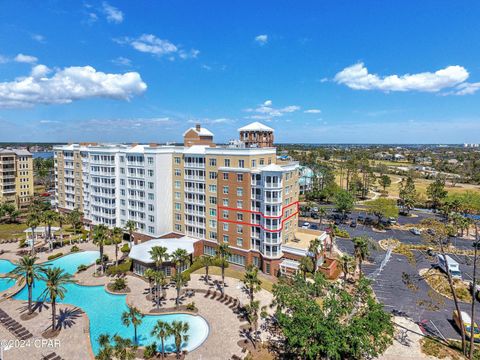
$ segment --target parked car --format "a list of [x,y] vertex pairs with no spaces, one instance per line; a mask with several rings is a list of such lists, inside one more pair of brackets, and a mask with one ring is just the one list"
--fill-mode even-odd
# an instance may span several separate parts
[[350,227],[355,228],[357,227],[357,221],[356,220],[352,220],[350,224]]
[[461,311],[460,310],[460,315],[459,317],[458,312],[454,309],[452,317],[455,324],[459,330],[461,329],[460,322],[460,317],[461,316],[463,323],[464,328],[466,337],[470,339],[471,330],[471,326],[473,326],[474,332],[474,341],[476,342],[480,342],[480,331],[477,324],[473,322],[468,313]]
[[364,221],[364,222],[366,225],[370,225],[375,223],[375,219],[373,217],[367,216]]
[[474,287],[472,281],[469,281],[469,289],[472,295],[473,296],[478,300],[476,301],[480,301],[480,285],[478,284],[477,283]]
[[428,229],[427,230],[427,234],[433,236],[436,234],[435,230],[430,228]]
[[308,229],[310,227],[310,223],[308,222],[304,222],[302,226],[303,229]]
[[311,224],[309,228],[313,230],[318,230],[319,228],[317,224]]
[[365,221],[365,217],[362,215],[358,215],[357,220],[358,222],[363,223]]
[[319,211],[318,207],[314,207],[310,210],[313,212],[318,212]]
[[427,255],[432,256],[436,255],[435,254],[434,250],[432,248],[428,248],[426,252],[427,252]]
[[411,228],[410,231],[411,233],[418,236],[421,235],[421,231],[419,229],[415,228]]
[[397,219],[393,217],[389,217],[388,220],[389,224],[392,225],[393,225],[397,224]]
[[338,218],[336,218],[334,224],[338,226],[339,225],[341,224],[341,220]]
[[462,280],[462,274],[459,268],[459,264],[453,259],[448,255],[444,256],[440,254],[437,254],[437,265],[440,270],[441,270],[445,273],[447,273],[447,267],[450,272],[452,278]]
[[311,214],[311,218],[314,219],[319,219],[320,218],[319,214],[314,212],[314,213]]

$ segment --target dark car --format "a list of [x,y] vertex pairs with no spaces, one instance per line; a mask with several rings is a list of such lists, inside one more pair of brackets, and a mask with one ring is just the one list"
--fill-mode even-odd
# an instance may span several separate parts
[[318,230],[319,229],[318,225],[314,224],[311,224],[309,228],[313,230]]
[[334,223],[336,224],[334,225],[340,225],[341,223],[341,219],[337,218],[336,218]]
[[432,235],[430,236],[434,236],[436,233],[434,229],[429,228],[428,230],[427,228],[427,234]]
[[367,225],[369,224],[373,224],[375,221],[373,218],[368,216],[369,217],[366,217],[364,221],[366,225],[367,223]]
[[319,219],[320,217],[318,213],[312,213],[311,216],[312,219]]
[[359,215],[357,218],[357,221],[360,222],[364,222],[365,221],[365,217],[363,215]]
[[355,228],[357,227],[357,221],[356,220],[352,220],[350,224],[350,227]]

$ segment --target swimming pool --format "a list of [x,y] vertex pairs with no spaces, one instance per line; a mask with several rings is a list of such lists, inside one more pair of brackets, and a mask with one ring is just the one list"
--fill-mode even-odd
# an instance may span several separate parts
[[15,284],[15,280],[11,278],[0,278],[0,292],[2,292],[9,289],[10,288]]
[[[91,343],[94,353],[98,353],[99,349],[97,339],[100,334],[105,333],[112,335],[116,334],[133,339],[133,327],[126,328],[121,321],[121,314],[127,310],[126,295],[114,295],[106,292],[103,286],[83,286],[75,284],[66,285],[67,292],[65,297],[61,302],[80,307],[88,315],[90,322],[90,333]],[[139,345],[146,346],[156,341],[159,346],[161,341],[149,335],[158,319],[169,323],[176,320],[188,322],[190,327],[188,343],[182,344],[182,348],[191,351],[201,345],[207,337],[209,332],[208,323],[200,316],[185,314],[170,314],[166,315],[146,315],[137,330]],[[86,251],[68,255],[49,262],[50,266],[62,267],[66,271],[73,274],[79,265],[83,264],[88,265],[94,263],[99,256],[99,251]],[[45,287],[44,282],[37,281],[33,290],[33,299],[39,298]],[[165,351],[175,351],[174,338],[166,338],[165,345]],[[18,300],[28,300],[28,290],[26,287],[13,297]]]
[[15,265],[11,262],[7,260],[1,259],[0,260],[0,274],[5,274],[9,272],[15,268]]

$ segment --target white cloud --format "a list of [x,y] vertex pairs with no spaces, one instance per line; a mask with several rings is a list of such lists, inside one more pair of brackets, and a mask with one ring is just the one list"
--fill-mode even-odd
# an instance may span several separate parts
[[395,91],[410,91],[437,92],[443,89],[453,87],[463,82],[469,77],[469,73],[464,67],[456,65],[447,67],[434,72],[426,72],[414,74],[394,75],[390,75],[382,77],[376,74],[370,74],[363,63],[358,63],[344,69],[335,75],[334,81],[340,84],[344,84],[349,87],[356,90],[368,90]]
[[143,34],[136,38],[132,38],[126,37],[122,39],[113,40],[118,43],[123,44],[128,44],[138,51],[152,54],[159,57],[166,56],[173,60],[177,56],[181,58],[181,59],[194,58],[198,57],[200,51],[196,49],[185,50],[179,45],[174,44],[168,40],[161,39],[152,34]]
[[116,65],[122,66],[126,66],[128,67],[132,65],[132,63],[130,59],[121,56],[112,60],[112,64],[113,63]]
[[480,82],[472,83],[465,82],[457,86],[455,90],[446,94],[447,95],[470,95],[476,93],[479,89],[480,91]]
[[42,124],[53,124],[60,123],[60,121],[50,120],[40,120],[39,123]]
[[317,114],[321,113],[321,110],[317,109],[307,109],[309,110],[305,110],[304,113],[311,114]]
[[92,12],[91,12],[87,14],[89,15],[88,16],[87,23],[91,25],[91,24],[95,23],[98,19],[98,15],[96,13]]
[[6,56],[0,55],[0,64],[3,64],[8,62],[9,60]]
[[104,15],[105,13],[108,22],[115,23],[122,23],[124,19],[124,15],[123,12],[111,5],[106,2],[103,2],[102,4]]
[[40,34],[33,34],[32,33],[31,38],[34,40],[40,43],[44,43],[46,40],[45,36],[44,36]]
[[32,64],[37,62],[38,60],[38,58],[34,56],[27,55],[19,53],[14,59],[17,62],[24,63],[28,63]]
[[268,36],[269,35],[263,34],[256,36],[254,40],[260,45],[262,46],[268,43]]
[[18,78],[10,82],[0,82],[0,107],[31,107],[37,104],[63,104],[87,98],[107,98],[123,100],[128,100],[135,96],[143,93],[147,87],[137,72],[129,72],[122,74],[116,74],[100,72],[91,66],[77,67],[70,67],[55,70],[50,78],[46,76],[53,71],[44,65],[35,65],[29,76]]
[[267,100],[255,108],[249,108],[244,111],[255,114],[246,117],[250,119],[265,120],[269,120],[275,117],[280,117],[287,113],[291,113],[300,110],[300,106],[292,105],[281,108],[273,108],[272,105],[273,104],[271,100]]

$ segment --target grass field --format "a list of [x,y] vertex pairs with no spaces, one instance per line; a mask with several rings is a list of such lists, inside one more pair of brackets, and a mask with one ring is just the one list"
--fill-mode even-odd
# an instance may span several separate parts
[[0,240],[12,239],[21,238],[25,238],[24,230],[28,227],[24,224],[0,224]]

